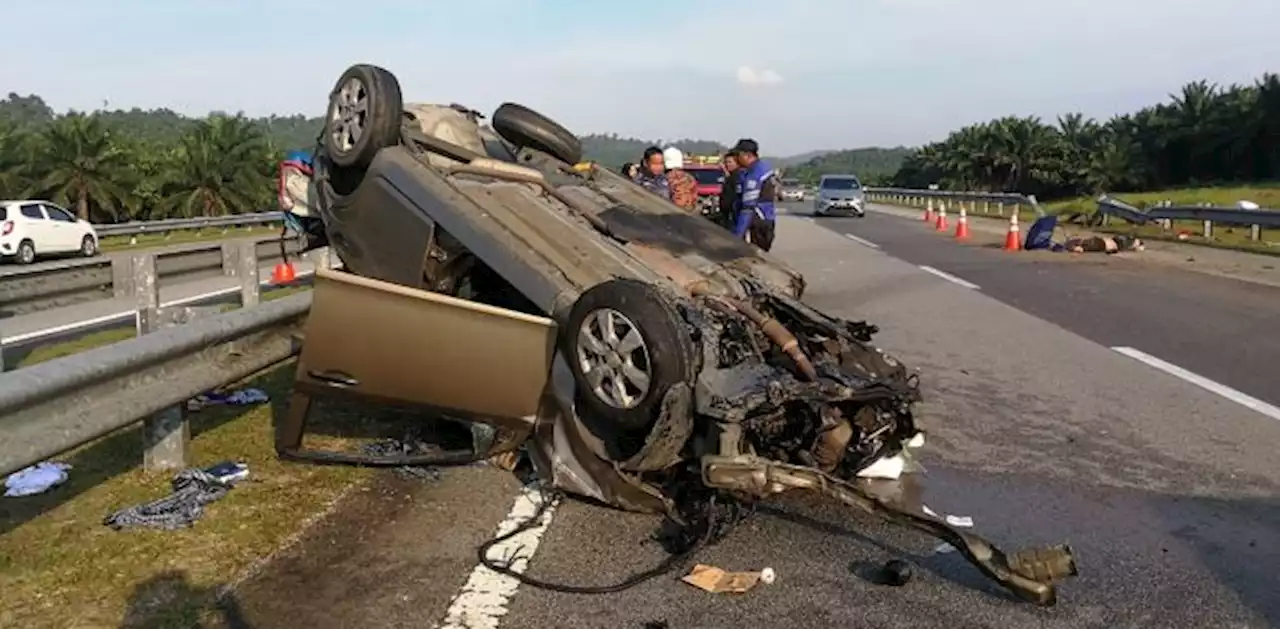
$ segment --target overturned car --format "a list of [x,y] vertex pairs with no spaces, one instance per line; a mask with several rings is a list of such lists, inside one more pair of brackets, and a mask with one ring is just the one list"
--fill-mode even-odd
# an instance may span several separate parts
[[[276,426],[276,448],[282,456],[322,462],[395,465],[438,464],[492,457],[524,448],[539,476],[553,487],[628,510],[661,513],[692,528],[713,526],[709,512],[716,504],[749,503],[789,489],[808,489],[931,534],[953,545],[980,570],[1025,600],[1048,606],[1056,601],[1055,582],[1076,572],[1066,546],[1009,554],[893,495],[871,489],[870,467],[901,456],[918,433],[911,408],[918,399],[917,380],[903,365],[871,344],[874,325],[830,317],[803,304],[804,278],[770,255],[611,172],[584,162],[578,138],[547,118],[514,103],[503,104],[484,127],[481,114],[458,105],[405,105],[395,76],[377,66],[355,65],[334,86],[305,198],[306,216],[297,216],[310,247],[330,246],[346,270],[318,272],[291,404]],[[302,447],[311,404],[329,394],[419,407],[473,424],[476,446],[471,452],[376,457]]]

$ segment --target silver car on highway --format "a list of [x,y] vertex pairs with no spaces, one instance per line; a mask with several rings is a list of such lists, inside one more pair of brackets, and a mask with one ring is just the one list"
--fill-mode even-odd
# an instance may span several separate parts
[[858,178],[852,174],[828,174],[821,177],[814,200],[814,216],[850,216],[863,217],[865,213],[865,197],[863,188]]

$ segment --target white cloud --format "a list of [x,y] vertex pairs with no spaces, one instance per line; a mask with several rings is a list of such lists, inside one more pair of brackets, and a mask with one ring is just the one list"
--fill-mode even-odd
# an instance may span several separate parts
[[736,74],[739,83],[750,86],[771,85],[782,82],[782,77],[775,71],[768,69],[757,70],[749,66],[744,65],[738,68]]

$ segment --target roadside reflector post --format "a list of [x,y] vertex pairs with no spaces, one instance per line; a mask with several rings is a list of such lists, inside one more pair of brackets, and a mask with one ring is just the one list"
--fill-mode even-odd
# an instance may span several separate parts
[[1204,238],[1209,239],[1213,237],[1213,224],[1211,220],[1203,220],[1203,234]]
[[1250,226],[1250,240],[1256,242],[1261,240],[1261,225],[1255,224]]
[[[144,419],[142,432],[144,453],[143,468],[150,471],[180,469],[186,467],[189,456],[190,432],[183,405],[177,405],[162,410]],[[155,255],[135,254],[131,257],[132,281],[137,306],[136,331],[139,336],[155,332],[163,327]]]

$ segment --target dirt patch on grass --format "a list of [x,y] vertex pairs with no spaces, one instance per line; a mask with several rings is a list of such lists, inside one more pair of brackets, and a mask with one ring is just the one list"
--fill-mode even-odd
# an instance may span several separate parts
[[[69,482],[41,496],[0,499],[0,627],[188,627],[214,606],[217,593],[265,557],[285,545],[352,488],[370,477],[369,469],[299,464],[278,460],[272,446],[272,410],[282,410],[294,374],[291,362],[243,384],[266,390],[273,402],[252,408],[214,407],[191,414],[192,464],[203,467],[228,459],[247,463],[252,475],[221,500],[207,506],[203,518],[191,528],[177,531],[141,530],[111,531],[101,520],[115,510],[168,495],[171,475],[141,472],[141,437],[137,428],[121,430],[56,459],[72,464]],[[403,432],[405,424],[422,418],[402,411],[336,407],[317,413],[312,429],[325,441],[353,443]]]

